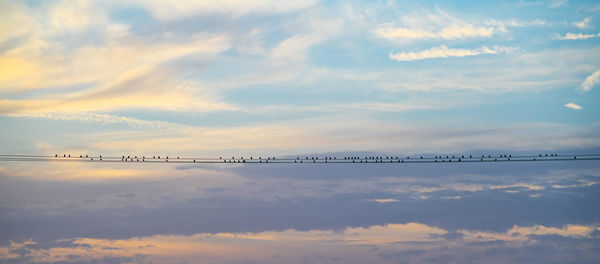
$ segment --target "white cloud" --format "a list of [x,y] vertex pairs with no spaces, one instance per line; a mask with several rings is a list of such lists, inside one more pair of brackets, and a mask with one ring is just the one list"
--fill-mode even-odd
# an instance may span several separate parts
[[574,22],[573,25],[574,25],[580,29],[584,29],[590,26],[591,19],[588,17],[587,17],[583,20],[578,22]]
[[592,186],[598,184],[600,184],[600,182],[585,182],[585,183],[566,185],[552,185],[552,188],[558,189],[573,188],[579,188]]
[[49,19],[52,26],[56,33],[69,32],[75,32],[83,30],[92,24],[103,24],[106,19],[103,9],[92,6],[92,1],[80,0],[75,1],[63,1],[56,4],[50,9]]
[[178,1],[164,0],[152,0],[150,1],[144,0],[135,2],[147,8],[157,19],[168,21],[189,17],[200,14],[229,14],[236,17],[245,15],[251,13],[283,13],[306,8],[315,4],[316,0],[310,0],[306,1],[302,0],[283,1],[271,0],[248,1],[226,0],[211,0],[205,1],[183,0]]
[[593,38],[597,36],[600,36],[600,32],[598,35],[594,34],[573,33],[572,33],[569,32],[564,35],[566,36],[558,36],[559,39],[564,40],[573,40],[586,39]]
[[376,35],[382,38],[393,40],[394,39],[422,39],[426,38],[437,39],[460,39],[478,37],[490,37],[494,31],[494,27],[478,27],[470,24],[462,25],[449,25],[442,28],[438,31],[431,31],[417,28],[395,27],[389,24],[385,24],[375,30]]
[[582,107],[576,104],[572,103],[568,103],[564,105],[565,107],[570,108],[576,110],[581,110],[582,108]]
[[393,41],[400,40],[423,39],[455,39],[478,38],[485,38],[490,37],[497,32],[505,32],[507,26],[517,26],[522,24],[515,20],[503,21],[497,21],[493,20],[487,21],[469,21],[458,18],[440,10],[434,13],[412,13],[401,17],[398,22],[381,24],[374,30],[374,34],[378,37]]
[[397,202],[400,200],[389,198],[385,198],[383,199],[374,199],[369,201],[371,201],[379,203],[386,203]]
[[505,241],[525,241],[529,240],[529,236],[534,235],[540,236],[545,235],[557,235],[565,237],[582,238],[591,237],[596,228],[595,226],[573,225],[567,225],[560,228],[537,225],[527,227],[515,226],[503,233],[469,231],[463,230],[458,232],[463,234],[466,241],[496,241],[500,240]]
[[493,190],[496,189],[500,189],[517,188],[521,188],[526,189],[531,191],[542,190],[545,188],[543,186],[533,185],[525,183],[514,183],[516,184],[504,185],[499,185],[489,186],[489,188]]
[[600,83],[600,70],[597,70],[597,71],[587,77],[581,85],[581,90],[584,92],[590,91],[596,84]]
[[408,52],[390,53],[390,59],[401,61],[409,61],[436,58],[458,57],[469,56],[473,56],[485,54],[494,54],[511,52],[517,49],[513,47],[509,47],[495,46],[491,48],[484,46],[478,49],[459,49],[449,48],[444,45],[439,46],[441,47],[436,47],[429,49],[417,52]]
[[549,9],[550,8],[557,8],[562,6],[566,4],[567,2],[567,0],[554,0],[552,1],[548,4]]

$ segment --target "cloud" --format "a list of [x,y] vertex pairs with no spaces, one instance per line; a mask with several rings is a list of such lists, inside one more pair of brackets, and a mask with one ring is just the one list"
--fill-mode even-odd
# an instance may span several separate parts
[[494,189],[498,189],[517,188],[522,188],[526,189],[530,191],[537,191],[542,190],[545,188],[542,186],[535,185],[524,183],[514,183],[516,184],[504,185],[500,185],[490,186],[489,188],[493,190]]
[[274,0],[263,0],[247,2],[231,0],[217,1],[213,0],[205,1],[195,1],[185,0],[181,1],[155,0],[148,1],[144,0],[142,1],[135,1],[139,5],[143,6],[149,10],[158,20],[169,21],[176,20],[202,14],[224,14],[231,15],[235,17],[243,16],[252,13],[285,13],[307,8],[316,4],[317,0],[300,1],[302,0],[285,1],[285,2]]
[[486,38],[491,37],[496,31],[506,31],[506,26],[515,26],[516,21],[512,21],[493,23],[477,23],[483,25],[477,25],[451,15],[438,9],[436,13],[415,13],[407,15],[401,17],[399,23],[385,23],[381,24],[374,30],[374,34],[378,37],[393,41],[400,40],[435,39],[445,39],[447,40],[473,38]]
[[58,2],[51,7],[49,11],[49,24],[52,25],[52,33],[71,33],[81,31],[87,28],[91,25],[100,25],[106,23],[106,18],[105,9],[94,5],[93,1],[78,0],[74,1],[62,1]]
[[597,71],[588,76],[581,84],[580,87],[581,91],[586,92],[590,91],[596,84],[600,83],[600,70],[597,70]]
[[574,22],[573,25],[574,25],[580,29],[584,29],[590,26],[591,20],[589,17],[587,17],[583,20],[578,22]]
[[569,32],[564,35],[566,36],[558,36],[559,39],[564,40],[578,40],[583,39],[594,38],[598,35],[592,34],[575,33],[571,33]]
[[[0,11],[0,16],[4,18],[0,22],[0,38],[0,44],[8,40],[21,38],[31,33],[34,29],[35,18],[31,15],[31,11],[25,6],[13,1],[0,1],[1,8]],[[6,67],[0,67],[1,69]]]
[[582,108],[582,107],[576,104],[570,102],[570,103],[565,104],[564,106],[568,108],[570,108],[576,110],[581,110]]
[[[283,260],[294,262],[308,260],[312,263],[345,263],[356,261],[363,263],[371,261],[384,263],[392,257],[395,261],[399,256],[412,261],[431,260],[433,256],[457,259],[462,263],[478,263],[470,260],[479,259],[484,253],[486,261],[504,259],[509,256],[522,257],[521,251],[529,252],[533,249],[539,249],[550,244],[548,254],[553,254],[551,258],[564,255],[554,255],[557,250],[574,250],[581,245],[576,240],[564,244],[547,236],[559,236],[572,239],[591,238],[597,226],[575,225],[566,225],[560,228],[539,225],[529,226],[515,226],[503,233],[461,230],[451,234],[446,230],[414,222],[403,224],[391,224],[355,228],[349,227],[338,231],[314,229],[303,231],[289,229],[280,231],[217,233],[201,233],[190,235],[161,235],[134,237],[123,239],[108,239],[87,237],[63,239],[44,244],[29,240],[22,243],[11,242],[7,247],[0,247],[1,260],[52,263],[77,262],[108,262],[116,260],[130,262],[188,262],[188,260],[211,263],[216,262],[241,262],[250,260],[263,263],[279,262]],[[592,253],[593,248],[582,246],[589,251],[576,251],[578,256],[581,252]],[[510,244],[482,242],[506,241]],[[466,255],[466,258],[458,258],[454,255]],[[530,236],[537,236],[534,241]],[[279,255],[273,256],[274,250]],[[521,263],[516,260],[510,263]],[[537,247],[531,248],[531,243]],[[569,254],[568,259],[574,259]]]
[[29,257],[31,261],[49,263],[71,261],[75,260],[87,262],[104,256],[129,257],[144,256],[149,259],[172,259],[178,257],[209,259],[213,258],[222,259],[269,257],[275,248],[277,252],[288,255],[299,249],[305,250],[323,245],[330,247],[358,246],[389,245],[395,243],[422,243],[443,240],[446,230],[418,223],[407,223],[405,224],[390,224],[365,227],[351,227],[338,231],[316,229],[305,231],[299,231],[291,229],[280,231],[269,231],[254,233],[202,233],[191,235],[158,235],[146,237],[136,237],[125,239],[78,238],[57,240],[49,247],[35,246],[36,242],[30,240],[23,243],[12,243],[6,247],[0,247],[0,259],[17,259],[21,257]]
[[592,186],[598,184],[600,184],[600,182],[583,182],[585,183],[567,185],[552,185],[552,188],[558,189],[573,188],[579,188]]
[[369,201],[371,201],[379,203],[386,203],[399,202],[399,200],[390,198],[383,198],[381,199],[374,199]]
[[441,47],[436,47],[429,49],[417,52],[407,52],[391,53],[389,57],[394,60],[401,61],[408,61],[429,59],[436,58],[460,57],[469,56],[475,56],[485,54],[490,54],[507,53],[516,50],[516,48],[512,47],[495,46],[491,48],[484,46],[478,49],[459,49],[449,48],[444,45],[439,46]]
[[235,107],[220,102],[215,94],[196,83],[179,79],[175,71],[163,63],[186,56],[211,56],[228,49],[228,40],[225,36],[199,35],[188,43],[172,44],[113,43],[105,47],[89,47],[78,49],[67,59],[69,63],[58,66],[49,66],[50,71],[44,68],[46,64],[52,64],[53,59],[46,57],[34,63],[30,62],[26,55],[10,57],[0,57],[0,65],[6,64],[17,65],[13,67],[3,67],[0,71],[0,84],[10,87],[3,92],[18,93],[33,89],[37,90],[69,85],[74,86],[79,85],[86,87],[70,92],[58,91],[51,95],[33,99],[8,99],[0,100],[0,114],[17,116],[50,113],[75,113],[101,111],[109,111],[121,109],[156,109],[199,112],[219,110],[230,110]]
[[395,28],[390,25],[385,25],[375,30],[378,37],[389,39],[425,39],[429,38],[434,39],[460,39],[478,37],[489,37],[493,34],[494,28],[490,27],[476,27],[472,25],[466,25],[462,26],[456,25],[451,25],[443,28],[437,32],[433,32],[425,30],[400,27]]
[[548,5],[549,8],[557,8],[562,6],[566,4],[567,2],[567,0],[552,0]]
[[515,225],[515,226],[503,233],[484,232],[468,231],[464,230],[458,231],[464,235],[465,240],[472,241],[495,241],[499,240],[508,241],[526,241],[530,239],[529,236],[535,235],[539,236],[556,235],[565,237],[584,238],[588,238],[592,236],[597,227],[596,226],[576,225],[566,225],[560,228],[552,227],[548,227],[540,225],[525,227]]

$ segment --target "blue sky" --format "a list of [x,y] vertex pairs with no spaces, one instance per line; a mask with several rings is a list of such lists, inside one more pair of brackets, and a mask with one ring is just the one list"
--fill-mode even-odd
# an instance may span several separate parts
[[[266,1],[250,5],[232,1],[222,3],[145,1],[124,3],[109,1],[76,1],[16,2],[6,1],[2,3],[4,18],[1,44],[3,72],[0,85],[0,121],[8,127],[0,137],[3,146],[12,152],[40,153],[67,152],[138,153],[147,152],[189,154],[171,147],[175,144],[186,144],[206,154],[215,155],[224,152],[271,152],[289,154],[307,151],[383,151],[387,152],[464,151],[475,148],[537,149],[598,147],[598,138],[592,135],[598,128],[599,31],[598,4],[593,1],[557,2],[500,1],[475,4],[457,1],[411,3],[388,1],[306,1],[275,3]],[[451,138],[442,132],[450,127],[454,133],[484,131],[480,138]],[[24,136],[21,128],[30,128],[32,135]],[[244,133],[244,140],[227,139]],[[39,129],[50,132],[51,136],[39,135]]]
[[[600,147],[600,5],[595,1],[280,1],[265,0],[251,1],[12,1],[0,0],[0,146],[3,153],[52,155],[56,153],[105,155],[262,156],[360,152],[406,154],[482,153],[597,152]],[[167,262],[203,260],[207,262],[314,263],[397,263],[399,259],[412,263],[480,263],[483,256],[490,263],[596,262],[599,258],[598,161],[533,164],[388,167],[203,167],[121,164],[0,163],[0,262]],[[272,255],[270,249],[275,247],[282,254]]]

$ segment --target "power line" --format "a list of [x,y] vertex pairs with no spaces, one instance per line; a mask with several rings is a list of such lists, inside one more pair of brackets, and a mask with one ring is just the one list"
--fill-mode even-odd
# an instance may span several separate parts
[[130,163],[138,163],[142,164],[155,163],[159,163],[180,164],[184,163],[203,164],[214,164],[218,163],[231,164],[324,164],[376,164],[447,163],[519,162],[575,161],[596,160],[600,160],[600,154],[554,154],[520,155],[510,155],[506,154],[486,155],[446,155],[424,156],[402,156],[398,155],[378,156],[295,156],[275,157],[271,156],[265,157],[261,156],[257,157],[253,156],[225,157],[196,157],[160,156],[156,155],[150,156],[141,155],[103,156],[59,154],[51,155],[0,154],[0,161],[15,162],[85,162]]

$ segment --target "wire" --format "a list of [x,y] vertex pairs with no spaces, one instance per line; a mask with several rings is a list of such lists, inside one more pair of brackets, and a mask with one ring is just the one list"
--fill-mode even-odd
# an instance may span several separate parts
[[99,163],[103,162],[116,163],[137,163],[141,164],[156,163],[180,164],[184,163],[201,164],[213,163],[236,164],[344,164],[379,164],[450,163],[468,163],[499,162],[503,163],[510,162],[534,162],[557,161],[571,161],[600,160],[600,154],[561,154],[511,155],[504,154],[498,155],[436,155],[432,157],[418,156],[402,156],[398,155],[390,156],[346,156],[342,157],[336,156],[301,156],[291,157],[289,156],[278,158],[270,156],[268,157],[233,157],[229,158],[219,157],[196,157],[158,156],[132,155],[112,156],[68,155],[70,154],[40,155],[8,154],[0,154],[0,161],[15,162],[92,162]]

